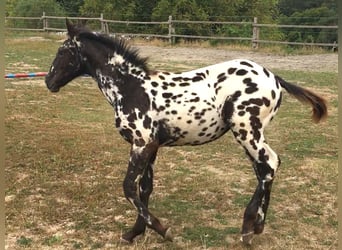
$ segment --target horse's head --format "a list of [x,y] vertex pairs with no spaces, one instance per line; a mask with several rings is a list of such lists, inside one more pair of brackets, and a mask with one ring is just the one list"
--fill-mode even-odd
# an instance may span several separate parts
[[55,58],[45,79],[46,84],[49,90],[53,92],[58,92],[60,88],[64,86],[75,78],[83,74],[84,67],[82,58],[80,54],[80,49],[79,44],[76,39],[76,36],[79,31],[77,27],[73,25],[66,19],[66,23],[68,32],[68,37],[59,48]]

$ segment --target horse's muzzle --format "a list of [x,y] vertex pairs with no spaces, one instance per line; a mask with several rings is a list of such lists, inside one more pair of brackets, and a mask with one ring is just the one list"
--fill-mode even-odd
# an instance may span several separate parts
[[51,92],[55,93],[59,92],[60,89],[58,88],[48,88]]
[[60,88],[61,87],[58,87],[56,83],[53,79],[53,77],[51,77],[48,73],[45,77],[45,82],[48,89],[52,92],[58,92]]

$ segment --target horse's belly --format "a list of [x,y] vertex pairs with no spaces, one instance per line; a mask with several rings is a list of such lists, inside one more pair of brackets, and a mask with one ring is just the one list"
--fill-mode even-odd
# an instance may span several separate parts
[[202,115],[198,114],[179,116],[168,116],[167,120],[163,120],[164,129],[167,131],[168,137],[163,144],[169,146],[194,145],[200,145],[214,140],[218,138],[224,134],[229,128],[229,124],[225,123],[221,118],[216,112],[206,114]]

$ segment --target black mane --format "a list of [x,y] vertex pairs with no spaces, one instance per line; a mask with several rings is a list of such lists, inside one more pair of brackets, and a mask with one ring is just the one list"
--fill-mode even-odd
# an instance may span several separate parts
[[126,60],[136,66],[142,68],[145,72],[149,72],[148,66],[147,63],[148,58],[142,57],[139,56],[138,49],[131,47],[125,40],[118,38],[114,38],[109,36],[105,34],[91,32],[86,29],[81,31],[78,35],[79,38],[82,38],[95,41],[100,43],[109,48],[115,51],[116,53],[121,55]]

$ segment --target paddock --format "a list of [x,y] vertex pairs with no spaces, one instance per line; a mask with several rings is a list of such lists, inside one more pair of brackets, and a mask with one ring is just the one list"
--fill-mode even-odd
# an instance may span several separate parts
[[[129,147],[114,128],[113,110],[104,99],[91,79],[81,77],[64,88],[62,94],[50,94],[46,88],[42,77],[29,78],[5,80],[6,109],[5,126],[6,157],[5,164],[6,247],[11,250],[26,247],[30,249],[79,249],[88,248],[111,249],[245,249],[239,241],[242,213],[256,185],[255,174],[243,152],[229,133],[218,140],[206,145],[195,147],[161,148],[155,166],[155,186],[150,205],[151,212],[157,211],[164,225],[172,225],[175,242],[166,242],[149,230],[130,247],[118,241],[122,232],[127,230],[134,222],[134,210],[123,197],[122,180],[126,172]],[[283,160],[275,180],[265,233],[253,240],[253,249],[337,249],[337,150],[338,146],[337,125],[337,55],[332,53],[296,56],[236,50],[229,48],[171,47],[137,44],[142,54],[150,57],[151,68],[179,71],[191,69],[234,58],[247,58],[266,66],[286,79],[321,93],[328,101],[328,120],[318,125],[311,123],[309,109],[286,95],[278,114],[266,130],[267,139]],[[57,38],[49,37],[44,39],[27,39],[7,38],[5,42],[6,73],[46,72],[60,42]]]

